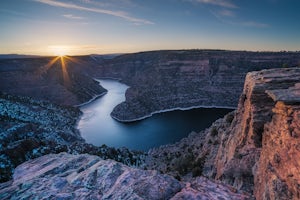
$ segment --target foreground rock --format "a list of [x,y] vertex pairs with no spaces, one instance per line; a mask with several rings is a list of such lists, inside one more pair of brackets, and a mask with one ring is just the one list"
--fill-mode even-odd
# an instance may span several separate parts
[[29,199],[33,198],[38,199],[175,199],[247,199],[247,195],[236,194],[232,188],[219,183],[215,183],[204,178],[199,178],[191,183],[186,183],[180,182],[172,177],[167,175],[160,174],[156,171],[148,171],[131,168],[120,163],[110,160],[103,160],[96,156],[86,155],[73,155],[62,153],[60,154],[43,156],[39,158],[25,163],[16,168],[12,181],[0,185],[0,199]]
[[225,107],[236,108],[239,97],[243,89],[244,82],[247,72],[273,68],[291,67],[299,65],[300,56],[300,52],[256,52],[234,51],[210,50],[177,50],[172,51],[156,51],[122,55],[103,63],[99,70],[99,76],[113,77],[120,79],[130,87],[126,92],[126,101],[117,106],[112,112],[112,116],[121,121],[130,121],[146,117],[158,111],[179,108],[197,107],[201,106],[208,107]]
[[248,73],[245,83],[244,90],[240,98],[238,108],[235,114],[231,113],[222,119],[218,120],[208,129],[200,133],[192,133],[189,137],[184,139],[177,144],[165,146],[151,150],[146,160],[146,168],[159,170],[185,180],[190,180],[192,176],[204,175],[207,177],[218,180],[231,185],[238,189],[250,192],[254,192],[256,199],[299,199],[299,191],[300,179],[299,174],[300,142],[299,138],[300,130],[300,89],[299,85],[300,75],[300,68],[292,68],[290,69],[280,69],[266,70]]

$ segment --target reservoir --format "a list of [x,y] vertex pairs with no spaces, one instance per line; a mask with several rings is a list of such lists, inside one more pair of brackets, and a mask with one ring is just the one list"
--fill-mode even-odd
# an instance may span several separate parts
[[80,108],[83,114],[78,126],[82,136],[87,142],[99,146],[105,144],[108,146],[119,148],[120,147],[126,147],[130,149],[147,151],[151,148],[170,143],[174,143],[187,136],[190,132],[194,131],[198,132],[207,128],[217,119],[219,119],[232,110],[231,109],[217,108],[200,108],[182,111],[180,110],[161,113],[137,122],[127,123],[121,123],[113,119],[110,114],[115,106],[125,100],[125,92],[128,86],[115,80],[103,79],[99,80],[101,85],[109,91],[106,94],[90,103],[82,106]]

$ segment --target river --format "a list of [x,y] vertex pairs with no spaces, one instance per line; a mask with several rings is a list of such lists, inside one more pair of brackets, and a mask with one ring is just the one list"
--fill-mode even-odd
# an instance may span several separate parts
[[78,126],[82,136],[87,142],[99,146],[105,144],[112,147],[125,147],[137,150],[147,150],[151,148],[170,143],[173,143],[187,136],[190,132],[194,131],[198,132],[207,128],[217,119],[222,117],[227,113],[231,111],[231,109],[219,108],[200,108],[182,111],[173,111],[156,114],[150,117],[140,121],[129,123],[121,123],[113,119],[110,114],[114,107],[125,100],[125,92],[128,86],[119,82],[119,81],[107,79],[100,79],[100,84],[109,91],[106,94],[90,103],[82,106],[80,108],[83,114]]

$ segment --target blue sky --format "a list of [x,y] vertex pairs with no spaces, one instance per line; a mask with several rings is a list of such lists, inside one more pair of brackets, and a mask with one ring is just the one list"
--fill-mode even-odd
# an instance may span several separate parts
[[300,50],[300,0],[295,0],[0,0],[0,54],[12,53],[50,55],[57,54],[61,51],[69,55],[99,53],[99,54],[132,52],[165,49],[219,49],[265,51]]

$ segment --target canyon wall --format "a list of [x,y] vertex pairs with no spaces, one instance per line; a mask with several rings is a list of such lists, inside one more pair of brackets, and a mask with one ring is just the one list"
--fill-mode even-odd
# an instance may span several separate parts
[[211,50],[181,50],[176,51],[156,51],[122,55],[102,63],[99,68],[97,76],[112,77],[120,79],[125,83],[130,86],[126,93],[126,101],[117,106],[112,112],[112,116],[116,119],[122,121],[131,121],[142,118],[158,111],[177,108],[200,107],[225,107],[236,108],[239,96],[243,89],[244,81],[247,72],[264,69],[275,68],[280,68],[288,66],[298,66],[300,59],[300,53],[296,52],[255,52]]
[[93,55],[89,56],[63,57],[48,57],[13,59],[0,59],[0,91],[10,94],[22,96],[29,96],[39,100],[46,100],[63,105],[78,105],[88,101],[106,92],[93,78],[109,77],[118,79],[130,86],[126,93],[126,101],[117,106],[112,113],[113,117],[121,121],[130,121],[143,118],[161,110],[195,107],[225,107],[236,108],[239,96],[243,89],[244,80],[247,72],[264,69],[300,66],[300,52],[257,52],[214,50],[173,50],[171,51],[156,51],[119,55],[109,57]]

